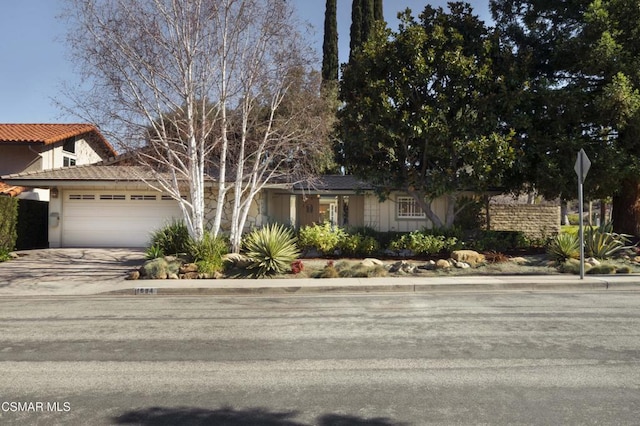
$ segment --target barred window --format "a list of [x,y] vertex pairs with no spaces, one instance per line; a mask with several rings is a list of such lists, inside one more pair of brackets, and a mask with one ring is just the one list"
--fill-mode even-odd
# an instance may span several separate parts
[[397,218],[425,218],[426,216],[424,212],[413,197],[397,197]]

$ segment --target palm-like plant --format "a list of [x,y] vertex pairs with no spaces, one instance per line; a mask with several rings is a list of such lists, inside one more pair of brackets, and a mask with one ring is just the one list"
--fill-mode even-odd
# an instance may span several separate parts
[[245,237],[244,243],[245,255],[251,259],[248,268],[255,277],[261,277],[270,276],[287,272],[290,268],[291,263],[301,255],[296,244],[296,239],[291,231],[282,225],[278,224],[271,224],[259,229],[253,231]]
[[613,232],[613,226],[611,222],[603,223],[598,227],[586,227],[584,236],[585,246],[585,252],[587,256],[602,259],[607,259],[614,256],[619,252],[629,247],[631,236],[626,234],[620,234]]
[[569,259],[577,259],[580,255],[580,248],[578,236],[572,234],[564,233],[559,235],[552,239],[547,249],[548,254],[554,261],[563,262]]

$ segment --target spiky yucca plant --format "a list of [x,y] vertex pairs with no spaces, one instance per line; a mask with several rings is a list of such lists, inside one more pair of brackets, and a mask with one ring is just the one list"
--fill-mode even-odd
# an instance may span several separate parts
[[607,259],[613,257],[629,247],[631,235],[613,233],[613,226],[611,222],[606,222],[597,227],[586,227],[584,238],[585,242],[585,252],[588,257],[594,257],[600,259]]
[[572,234],[564,233],[558,235],[552,239],[547,249],[548,255],[554,260],[558,262],[563,262],[569,259],[575,259],[580,257],[580,251],[579,240],[577,236]]
[[282,225],[278,224],[270,224],[260,229],[254,230],[245,237],[244,243],[245,255],[252,260],[248,268],[254,276],[259,277],[269,276],[284,273],[290,270],[290,265],[300,254],[296,244],[296,239],[291,231]]

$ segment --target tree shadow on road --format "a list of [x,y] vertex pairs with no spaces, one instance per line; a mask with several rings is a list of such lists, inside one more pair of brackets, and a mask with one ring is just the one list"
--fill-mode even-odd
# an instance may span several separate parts
[[[308,426],[310,425],[293,420],[299,413],[294,411],[274,412],[262,408],[238,409],[226,407],[213,410],[193,407],[178,407],[174,408],[160,407],[152,407],[129,411],[111,419],[114,424],[123,425],[128,425],[132,424],[144,426],[191,425],[244,426],[248,425],[263,426]],[[403,426],[405,423],[398,423],[385,418],[377,418],[367,419],[354,416],[337,414],[326,414],[319,418],[316,424],[320,426]]]

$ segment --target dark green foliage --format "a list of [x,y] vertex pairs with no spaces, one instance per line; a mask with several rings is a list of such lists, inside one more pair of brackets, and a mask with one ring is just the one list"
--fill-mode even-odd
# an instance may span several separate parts
[[373,236],[367,236],[358,233],[354,234],[344,234],[341,239],[338,245],[343,255],[354,256],[370,256],[378,252],[380,248],[378,241]]
[[187,228],[183,221],[173,221],[173,222],[154,232],[151,237],[151,246],[156,246],[166,255],[182,255],[189,254],[191,250],[191,244],[192,240],[190,236]]
[[296,245],[296,239],[290,229],[278,224],[271,224],[259,229],[253,231],[245,237],[243,243],[246,255],[250,260],[249,270],[253,276],[259,278],[289,272],[291,264],[300,254]]
[[351,62],[356,52],[362,44],[362,40],[361,36],[362,32],[362,18],[363,14],[361,0],[352,0],[352,12],[351,16],[352,20],[350,28],[350,49],[349,62]]
[[485,206],[481,198],[461,197],[456,200],[456,206],[455,208],[457,212],[454,222],[454,226],[462,230],[477,230],[481,228],[483,220],[481,214]]
[[374,0],[361,0],[362,6],[362,15],[361,36],[361,40],[364,44],[369,38],[372,32],[375,20],[374,9]]
[[454,237],[446,237],[442,235],[434,235],[426,233],[422,231],[416,231],[403,235],[389,244],[389,249],[398,252],[404,250],[409,250],[415,255],[435,255],[444,252],[449,252],[459,248],[459,241]]
[[18,205],[18,198],[0,196],[0,254],[4,253],[5,255],[14,250],[16,245],[17,235]]
[[383,0],[374,0],[374,20],[377,21],[383,21],[384,19],[383,6]]
[[474,188],[479,191],[502,183],[505,173],[514,163],[515,153],[510,144],[513,134],[501,125],[500,112],[504,94],[504,78],[495,71],[494,61],[498,46],[488,29],[472,12],[469,6],[450,2],[450,12],[428,6],[417,21],[408,12],[402,16],[399,30],[395,33],[377,25],[370,38],[343,69],[343,76],[340,86],[340,98],[345,104],[339,112],[339,136],[335,149],[338,160],[349,172],[373,184],[382,198],[388,197],[391,190],[401,190],[412,196],[435,226],[452,226],[455,216],[449,213],[444,221],[433,211],[431,201],[444,195],[455,198],[462,189]]
[[326,0],[326,6],[324,28],[323,54],[322,75],[323,82],[338,80],[338,70],[339,66],[338,47],[337,16],[337,0]]
[[469,248],[478,251],[490,251],[505,252],[529,248],[531,244],[530,240],[522,232],[516,231],[503,231],[481,230],[473,233],[468,239],[466,243]]

